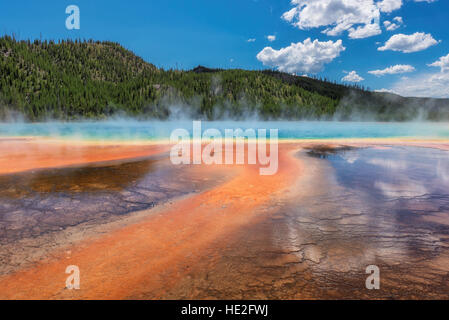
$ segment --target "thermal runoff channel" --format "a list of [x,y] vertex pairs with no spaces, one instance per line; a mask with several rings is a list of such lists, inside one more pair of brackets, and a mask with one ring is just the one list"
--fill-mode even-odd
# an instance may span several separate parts
[[273,122],[207,122],[177,121],[171,122],[122,120],[118,121],[89,122],[10,123],[1,126],[0,189],[1,244],[0,255],[0,297],[6,299],[123,299],[127,298],[148,299],[188,298],[193,299],[295,299],[352,298],[375,299],[404,298],[447,298],[448,286],[445,280],[449,258],[447,244],[449,154],[448,125],[441,123]]

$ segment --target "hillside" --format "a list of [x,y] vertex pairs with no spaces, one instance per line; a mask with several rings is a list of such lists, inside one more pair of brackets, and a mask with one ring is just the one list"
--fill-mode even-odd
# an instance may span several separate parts
[[369,92],[358,87],[352,87],[311,78],[295,76],[270,70],[260,71],[208,69],[200,66],[190,71],[158,69],[116,43],[92,41],[61,41],[57,43],[50,41],[17,41],[7,35],[0,39],[0,119],[4,120],[20,114],[30,121],[37,121],[51,118],[69,120],[87,118],[104,118],[115,115],[124,115],[143,118],[165,119],[178,116],[212,119],[232,118],[238,120],[252,115],[264,119],[313,119],[408,120],[418,117],[431,120],[449,120],[449,100],[406,98],[390,94]]

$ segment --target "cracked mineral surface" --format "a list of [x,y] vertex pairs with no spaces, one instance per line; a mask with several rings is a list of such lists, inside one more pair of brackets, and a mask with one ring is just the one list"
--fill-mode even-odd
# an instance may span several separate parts
[[[200,266],[168,297],[196,298],[313,299],[449,299],[449,155],[447,151],[431,149],[393,147],[386,149],[355,149],[343,148],[340,152],[325,150],[302,151],[297,155],[308,169],[293,188],[296,197],[287,201],[272,203],[270,207],[272,213],[262,220],[230,236],[228,244],[212,267]],[[365,270],[368,265],[377,265],[380,269],[380,290],[367,290],[365,286],[366,275]]]
[[223,181],[223,176],[216,172],[206,180],[192,169],[172,166],[166,158],[100,163],[78,167],[46,169],[15,174],[0,175],[0,275],[13,271],[40,258],[51,249],[71,242],[71,240],[64,241],[63,233],[73,233],[71,229],[87,229],[119,220],[134,212],[150,209],[176,198],[200,192]]
[[[255,166],[172,166],[165,156],[64,168],[44,169],[0,176],[0,298],[147,299],[392,299],[449,299],[449,151],[411,146],[354,143],[339,145],[307,142],[280,144],[279,174],[272,176],[261,176]],[[65,267],[70,264],[79,265],[81,272],[81,290],[65,290]],[[369,290],[365,288],[366,267],[374,264],[380,268],[380,290]]]

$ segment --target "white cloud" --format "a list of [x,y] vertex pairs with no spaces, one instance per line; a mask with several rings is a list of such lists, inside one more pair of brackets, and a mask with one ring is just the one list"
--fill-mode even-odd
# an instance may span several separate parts
[[248,42],[254,42],[257,40],[255,38],[251,38],[246,41]]
[[302,42],[294,43],[287,47],[277,50],[270,47],[266,47],[257,55],[257,59],[267,66],[274,67],[281,71],[291,73],[316,73],[322,70],[325,64],[332,62],[335,58],[339,56],[341,52],[345,50],[341,40],[334,41],[321,42],[317,40],[312,41],[308,38]]
[[399,28],[400,26],[387,20],[388,21],[384,21],[384,23],[383,23],[386,29],[386,30],[391,31],[393,31]]
[[380,10],[380,11],[384,12],[389,13],[402,7],[402,0],[385,0],[375,3]]
[[445,98],[449,98],[449,54],[441,57],[438,60],[428,65],[434,67],[439,67],[440,71],[438,72],[423,74],[410,78],[402,78],[401,81],[396,82],[391,89],[401,95],[406,96],[424,97]]
[[367,72],[376,76],[381,76],[389,74],[399,74],[416,71],[414,67],[410,65],[396,65],[380,70],[375,70],[369,71]]
[[441,72],[449,71],[449,53],[448,55],[441,57],[436,61],[430,64],[428,64],[428,66],[439,67],[441,68]]
[[438,43],[430,34],[417,32],[411,35],[399,34],[394,35],[386,42],[384,46],[378,48],[379,51],[384,51],[388,50],[397,51],[408,53],[420,51],[424,50]]
[[364,38],[380,34],[381,30],[379,24],[381,13],[389,13],[400,8],[403,4],[403,0],[384,0],[380,1],[368,0],[292,0],[291,3],[294,7],[282,15],[282,18],[300,29],[306,30],[312,28],[326,27],[322,32],[331,36],[335,36],[347,31],[350,38]]
[[402,17],[396,17],[392,20],[396,22],[392,22],[387,20],[383,23],[387,31],[393,31],[397,29],[403,24],[403,20]]
[[449,98],[449,72],[439,72],[437,73],[433,73],[420,75],[415,77],[401,80],[394,84],[391,89],[401,95],[405,96],[424,97],[445,98]]
[[393,20],[400,24],[403,24],[403,18],[399,16],[398,16],[394,18],[393,19]]
[[268,35],[267,37],[268,41],[272,42],[276,40],[276,36],[274,35]]
[[342,81],[349,82],[359,82],[364,80],[364,78],[358,75],[356,71],[350,71],[346,76],[342,78]]
[[379,24],[376,24],[372,23],[374,24],[369,24],[355,28],[350,28],[349,31],[348,29],[350,38],[354,39],[358,39],[370,37],[376,35],[381,34],[381,30],[379,26]]
[[399,94],[394,91],[395,90],[390,89],[382,88],[383,89],[374,90],[374,92],[386,93]]

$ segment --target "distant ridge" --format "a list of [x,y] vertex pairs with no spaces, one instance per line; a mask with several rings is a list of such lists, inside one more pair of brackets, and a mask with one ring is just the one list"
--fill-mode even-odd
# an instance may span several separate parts
[[213,73],[223,71],[223,69],[214,69],[208,68],[200,65],[195,68],[191,70],[192,72],[200,74],[203,73]]
[[200,118],[212,120],[221,119],[245,119],[249,117],[265,120],[290,119],[405,121],[417,119],[436,121],[449,121],[449,99],[405,98],[394,94],[374,92],[357,85],[350,86],[319,79],[293,75],[272,70],[254,71],[235,69],[228,70],[209,68],[201,65],[189,71],[160,69],[145,61],[117,43],[90,40],[32,41],[20,41],[8,36],[0,37],[0,120],[7,120],[21,115],[31,122],[52,119],[74,120],[79,119],[97,119],[123,115],[141,118],[172,119],[177,117]]

